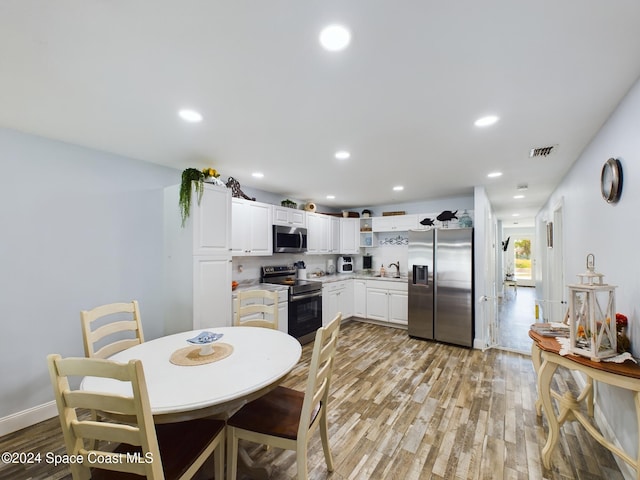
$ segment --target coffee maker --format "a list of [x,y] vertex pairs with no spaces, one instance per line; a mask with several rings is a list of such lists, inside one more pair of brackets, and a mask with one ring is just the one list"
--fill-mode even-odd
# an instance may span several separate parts
[[371,255],[367,254],[366,254],[364,255],[363,256],[363,270],[371,270],[372,268],[372,261],[373,257]]

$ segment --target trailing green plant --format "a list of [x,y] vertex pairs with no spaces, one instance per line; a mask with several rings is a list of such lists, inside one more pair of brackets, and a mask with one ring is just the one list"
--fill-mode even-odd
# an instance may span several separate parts
[[203,181],[205,176],[203,172],[197,169],[191,168],[187,168],[182,173],[182,179],[179,197],[179,203],[183,229],[190,214],[191,202],[191,187],[193,181],[194,183],[196,192],[198,196],[197,200],[199,205],[202,198],[204,187],[204,183]]

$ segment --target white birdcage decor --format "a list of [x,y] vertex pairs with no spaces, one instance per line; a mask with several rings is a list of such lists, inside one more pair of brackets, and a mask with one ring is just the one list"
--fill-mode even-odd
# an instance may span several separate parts
[[568,285],[569,293],[569,320],[571,353],[587,357],[594,361],[617,355],[617,337],[615,317],[615,286],[603,283],[603,275],[595,271],[595,257],[591,253],[587,257],[587,272],[579,275],[580,283]]

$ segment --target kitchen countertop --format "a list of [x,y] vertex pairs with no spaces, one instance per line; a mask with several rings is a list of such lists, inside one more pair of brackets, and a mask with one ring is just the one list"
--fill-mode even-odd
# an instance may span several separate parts
[[[318,276],[311,274],[308,275],[307,280],[312,281],[316,281],[322,283],[329,283],[352,279],[382,280],[402,283],[407,282],[407,276],[403,275],[399,277],[387,276],[382,277],[372,272],[356,272],[352,273],[340,273]],[[236,289],[232,291],[232,297],[234,297],[238,291],[257,289],[262,289],[272,291],[281,291],[289,289],[286,285],[282,285],[265,283],[261,283],[257,280],[253,281],[244,281],[240,283]]]
[[401,275],[400,277],[388,276],[381,277],[373,272],[357,272],[353,273],[338,273],[316,277],[312,275],[308,275],[307,279],[311,281],[318,281],[322,283],[328,283],[346,280],[355,278],[360,279],[381,280],[399,282],[407,282],[407,276]]

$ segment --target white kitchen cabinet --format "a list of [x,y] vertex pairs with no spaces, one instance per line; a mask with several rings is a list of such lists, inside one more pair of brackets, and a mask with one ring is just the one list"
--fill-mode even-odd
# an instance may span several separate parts
[[272,216],[272,205],[262,203],[238,198],[233,198],[232,203],[232,215],[231,219],[232,231],[232,256],[259,256],[272,255],[273,241]]
[[373,287],[367,287],[367,318],[382,321],[388,321],[388,313],[389,309],[388,304],[388,292],[386,289]]
[[345,253],[340,251],[342,242],[341,235],[341,219],[337,217],[322,214],[308,213],[307,216],[307,253],[320,254],[332,254]]
[[360,279],[353,279],[354,296],[353,294],[354,300],[353,315],[357,317],[363,318],[367,318],[367,284],[366,280]]
[[[210,328],[231,326],[230,309],[231,303],[229,293],[232,279],[231,268],[231,259],[223,256],[193,256],[193,329]],[[226,301],[222,302],[218,292],[225,292]]]
[[307,227],[306,211],[300,210],[287,207],[277,206],[273,206],[273,225],[279,225],[301,227]]
[[366,299],[366,318],[396,324],[407,325],[408,321],[408,286],[405,282],[401,282],[378,280],[367,280]]
[[345,288],[344,293],[338,306],[340,311],[343,315],[343,319],[349,318],[353,316],[354,302],[354,286],[353,279],[345,280]]
[[164,195],[164,306],[164,332],[168,334],[200,328],[231,325],[231,283],[232,279],[231,244],[231,191],[225,187],[205,184],[201,201],[198,205],[197,193],[192,193],[191,214],[182,228],[178,201],[180,185],[165,188]]
[[360,245],[360,236],[359,232],[360,226],[360,220],[357,218],[344,218],[340,219],[340,244],[338,253],[343,254],[356,254],[360,253],[359,243]]
[[417,215],[413,214],[409,215],[394,215],[379,217],[372,217],[372,228],[373,232],[407,231],[411,229],[416,229],[419,224]]
[[406,326],[408,325],[408,291],[403,291],[389,290],[389,322]]
[[307,253],[316,254],[325,254],[329,253],[329,241],[330,217],[326,215],[313,213],[307,213]]
[[[204,184],[200,204],[197,200],[198,194],[192,191],[191,213],[183,229],[191,232],[193,243],[193,255],[228,254],[229,249],[230,233],[229,227],[231,215],[230,208],[230,196],[227,188],[208,184]],[[178,188],[174,201],[178,205]]]
[[350,318],[353,314],[353,285],[352,280],[344,280],[324,284],[322,291],[322,304],[323,310],[322,317],[324,326],[328,325],[338,312],[342,312],[342,319]]
[[332,254],[344,253],[340,251],[341,241],[341,219],[336,217],[329,217],[328,244],[328,253]]

